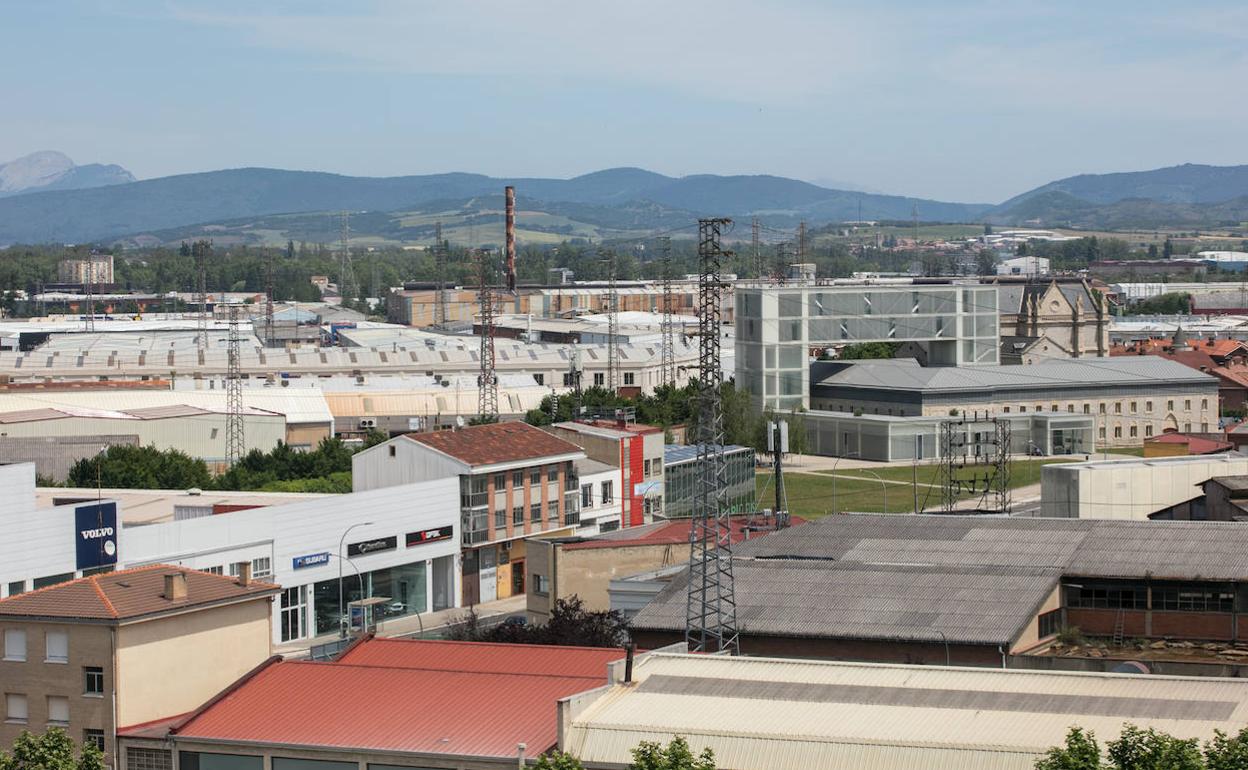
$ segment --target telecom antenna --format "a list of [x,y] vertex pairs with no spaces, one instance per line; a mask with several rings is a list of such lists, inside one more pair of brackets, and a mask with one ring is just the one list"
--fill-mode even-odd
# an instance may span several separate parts
[[771,276],[773,284],[778,284],[782,285],[785,283],[789,261],[788,260],[788,243],[782,241],[776,245],[776,262]]
[[435,328],[444,328],[447,322],[446,293],[445,277],[446,267],[446,257],[447,245],[442,236],[442,224],[439,220],[435,225],[435,231],[433,249],[434,267],[437,286],[437,292],[435,297],[434,324]]
[[801,221],[798,226],[797,241],[797,262],[802,263],[807,262],[807,226],[805,221]]
[[358,295],[358,288],[355,280],[352,257],[349,244],[350,232],[349,218],[351,212],[344,210],[341,215],[340,238],[339,293],[344,302]]
[[482,421],[498,421],[498,382],[495,367],[495,307],[494,288],[492,284],[493,274],[489,250],[479,249],[475,253],[478,276],[478,291],[480,322],[480,371],[478,379],[479,395],[479,416]]
[[206,268],[210,244],[208,240],[197,240],[192,245],[192,254],[195,264],[197,281],[196,294],[196,300],[199,310],[197,321],[197,328],[196,343],[201,359],[208,346],[208,298],[206,284]]
[[619,385],[620,354],[619,349],[619,323],[618,318],[619,300],[616,279],[617,262],[615,250],[607,250],[605,256],[608,268],[608,295],[607,299],[608,329],[608,356],[606,386],[608,391],[615,394]]
[[232,468],[245,454],[245,448],[243,418],[241,360],[241,338],[239,330],[239,314],[237,305],[229,304],[228,361],[226,383],[226,408],[227,412],[226,437],[226,464]]
[[94,252],[93,250],[87,254],[84,275],[84,281],[86,289],[86,314],[84,318],[84,331],[93,333],[95,329],[94,320]]
[[761,280],[765,278],[767,273],[762,257],[760,231],[761,233],[761,225],[758,217],[753,217],[751,225],[751,237],[752,255],[757,277]]
[[661,355],[660,378],[663,385],[674,386],[675,382],[674,349],[674,329],[673,308],[674,302],[672,282],[671,255],[670,237],[665,236],[658,239],[658,248],[661,273],[662,301],[661,330]]
[[690,559],[687,601],[686,643],[691,651],[739,653],[732,561],[732,548],[727,500],[726,465],[723,452],[725,433],[721,399],[722,374],[720,349],[723,285],[721,274],[722,259],[727,255],[720,245],[721,231],[732,224],[730,219],[699,219],[699,276],[698,289],[699,311],[699,369],[696,438],[699,466],[690,539]]
[[275,336],[273,310],[274,288],[274,252],[271,248],[266,255],[265,312],[264,320],[265,328],[265,345],[271,347],[275,345]]

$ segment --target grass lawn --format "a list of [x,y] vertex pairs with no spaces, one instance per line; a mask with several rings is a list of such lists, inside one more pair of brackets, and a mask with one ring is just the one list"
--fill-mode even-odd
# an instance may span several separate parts
[[[1073,462],[1081,459],[1063,457],[1032,460],[1016,460],[1011,463],[1010,478],[1010,489],[1039,483],[1041,468],[1046,464]],[[889,466],[876,469],[836,469],[836,476],[860,476],[871,480],[874,474],[886,480],[899,481],[909,484],[915,471],[911,466]],[[938,482],[939,474],[939,464],[920,464],[917,469],[917,480],[920,485],[930,485]],[[821,474],[830,474],[832,471],[817,471]]]

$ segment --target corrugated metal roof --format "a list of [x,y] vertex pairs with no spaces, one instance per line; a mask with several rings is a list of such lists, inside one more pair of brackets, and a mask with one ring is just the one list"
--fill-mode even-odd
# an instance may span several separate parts
[[571,721],[564,747],[587,763],[628,763],[630,749],[642,740],[668,741],[673,734],[684,736],[696,752],[709,746],[722,770],[940,770],[944,768],[1028,770],[1047,748],[1061,743],[1072,724],[1093,730],[1102,742],[1116,737],[1126,722],[1187,738],[1210,739],[1217,728],[1233,733],[1248,723],[1248,681],[1220,679],[815,662],[753,658],[655,654],[638,659],[632,686],[616,686],[592,702]]
[[527,460],[537,460],[568,455],[585,456],[581,448],[538,428],[522,422],[503,422],[491,424],[469,426],[456,430],[405,434],[403,438],[439,451],[472,467]]
[[467,756],[515,757],[517,743],[526,743],[531,756],[545,751],[557,744],[557,700],[607,684],[607,662],[624,658],[624,650],[401,640],[369,640],[348,651],[341,662],[325,663],[287,661],[271,664],[176,730],[177,737],[232,741]]
[[[191,414],[191,410],[224,414],[226,410],[226,392],[222,388],[213,390],[163,390],[147,389],[92,391],[0,391],[0,422],[4,419],[2,415],[33,410],[57,410],[76,416],[112,417],[124,420],[128,415],[147,416],[160,414],[157,410],[166,408],[174,410],[169,416]],[[285,416],[288,424],[330,424],[334,419],[320,390],[308,388],[243,388],[242,395],[244,407],[256,414],[280,414]],[[88,414],[93,409],[98,414]]]

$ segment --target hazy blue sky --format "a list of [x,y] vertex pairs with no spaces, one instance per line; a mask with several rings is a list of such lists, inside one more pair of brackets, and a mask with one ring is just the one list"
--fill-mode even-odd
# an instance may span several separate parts
[[500,175],[570,176],[611,166],[640,166],[666,173],[771,173],[811,180],[847,180],[875,190],[954,200],[995,202],[1038,184],[1075,173],[1143,169],[1185,162],[1248,164],[1248,9],[1243,2],[1073,2],[852,2],[705,0],[455,0],[436,3],[392,0],[183,0],[165,3],[116,0],[5,2],[0,13],[0,161],[41,149],[61,149],[79,162],[119,162],[140,177],[253,165],[389,176],[458,170]]

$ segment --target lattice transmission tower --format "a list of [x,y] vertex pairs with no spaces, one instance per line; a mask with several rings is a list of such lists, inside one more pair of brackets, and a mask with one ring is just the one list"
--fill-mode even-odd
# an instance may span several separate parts
[[443,240],[442,231],[442,224],[439,220],[435,225],[433,251],[434,266],[437,291],[435,296],[434,319],[434,328],[443,328],[447,322],[446,291],[446,271],[447,243]]
[[271,347],[275,345],[274,313],[273,303],[274,295],[274,250],[270,249],[266,257],[265,268],[265,307],[264,311],[265,345]]
[[674,299],[672,282],[671,245],[669,237],[660,237],[657,245],[661,274],[661,345],[660,378],[663,385],[674,386],[676,379],[674,356],[674,324],[673,311]]
[[619,321],[618,317],[619,307],[619,299],[617,283],[617,258],[614,250],[606,250],[601,259],[607,263],[608,277],[607,314],[608,318],[608,339],[606,383],[607,390],[612,393],[616,393],[620,383]]
[[480,326],[480,369],[478,378],[479,396],[479,417],[484,421],[496,421],[498,417],[498,382],[495,366],[495,322],[496,304],[492,252],[480,248],[476,253]]
[[208,300],[206,276],[207,262],[211,247],[211,243],[206,240],[198,240],[192,244],[192,255],[195,265],[197,283],[196,288],[196,300],[199,310],[197,321],[197,327],[196,342],[198,351],[202,357],[208,346]]
[[344,302],[357,297],[359,292],[354,272],[352,256],[349,243],[350,233],[350,212],[344,210],[341,214],[340,230],[339,281],[339,294]]
[[239,307],[231,303],[229,307],[229,326],[226,389],[227,422],[226,427],[226,463],[231,467],[245,455],[242,388],[241,355],[241,337],[239,327]]
[[723,451],[725,432],[721,396],[723,377],[720,352],[723,289],[721,266],[728,253],[721,248],[721,232],[732,223],[728,218],[699,219],[698,255],[699,259],[699,379],[696,439],[699,466],[690,539],[690,558],[687,603],[686,641],[690,651],[739,653],[739,649],[730,532],[728,517],[726,467]]
[[94,269],[94,251],[90,251],[87,256],[84,273],[84,280],[86,292],[86,313],[84,317],[84,330],[89,333],[95,331],[94,318],[94,309],[95,305],[94,296],[94,286],[95,282]]
[[942,423],[940,433],[938,485],[942,495],[942,510],[948,514],[957,510],[960,502],[974,500],[976,504],[968,512],[1010,514],[1012,509],[1009,459],[1012,440],[1010,421],[973,411],[959,420]]

